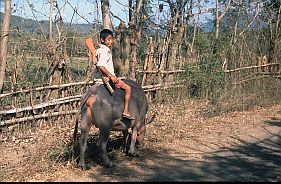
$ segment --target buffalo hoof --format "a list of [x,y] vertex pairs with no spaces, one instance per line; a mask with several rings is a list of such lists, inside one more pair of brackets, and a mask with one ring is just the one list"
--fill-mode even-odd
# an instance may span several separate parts
[[78,164],[78,167],[82,169],[83,170],[88,170],[90,168],[84,164],[82,165],[83,164]]
[[112,162],[110,162],[102,164],[107,168],[111,168],[115,166]]
[[78,167],[84,171],[85,169],[86,171],[86,167],[87,166],[83,165],[78,164]]
[[139,157],[139,154],[136,152],[132,152],[134,153],[129,152],[128,155],[128,156],[133,157]]

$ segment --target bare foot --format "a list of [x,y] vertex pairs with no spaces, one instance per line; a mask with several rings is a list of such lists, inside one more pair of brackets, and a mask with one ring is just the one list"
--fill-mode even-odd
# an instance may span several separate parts
[[122,117],[122,118],[126,118],[132,120],[136,119],[132,116],[128,114],[124,114],[123,112]]

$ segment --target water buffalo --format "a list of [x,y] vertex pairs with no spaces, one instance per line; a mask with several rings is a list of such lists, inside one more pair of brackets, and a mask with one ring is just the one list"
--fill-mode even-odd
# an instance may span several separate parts
[[121,118],[124,106],[124,98],[125,92],[121,89],[115,88],[113,94],[110,94],[104,84],[96,84],[90,87],[88,91],[82,96],[80,103],[80,110],[79,108],[81,137],[80,142],[80,160],[78,165],[84,169],[85,167],[85,152],[90,129],[93,124],[99,129],[99,138],[97,142],[97,146],[101,154],[103,164],[108,167],[112,167],[113,165],[111,161],[109,161],[106,149],[107,144],[111,131],[122,131],[124,136],[126,146],[129,136],[128,131],[131,127],[132,131],[131,140],[128,147],[127,153],[130,155],[135,156],[136,152],[135,147],[136,140],[141,144],[143,141],[146,129],[145,121],[152,122],[155,116],[151,116],[149,120],[146,119],[146,115],[148,110],[148,103],[144,91],[138,83],[132,80],[127,79],[124,81],[131,86],[132,94],[129,106],[129,111],[135,118],[134,120],[124,119]]

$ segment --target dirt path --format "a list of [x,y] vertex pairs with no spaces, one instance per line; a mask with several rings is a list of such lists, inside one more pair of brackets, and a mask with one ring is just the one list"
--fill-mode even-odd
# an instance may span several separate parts
[[[25,143],[16,143],[11,149],[11,142],[3,142],[0,154],[4,156],[0,163],[5,161],[7,166],[2,166],[2,181],[281,181],[281,104],[268,108],[258,108],[254,110],[245,112],[235,112],[211,118],[204,118],[200,115],[206,109],[204,104],[190,101],[184,101],[178,105],[163,105],[159,107],[159,114],[155,122],[148,125],[144,146],[140,151],[140,156],[136,158],[127,157],[117,149],[121,141],[113,138],[109,144],[110,151],[109,155],[116,165],[115,167],[110,169],[100,166],[100,160],[95,150],[96,135],[91,137],[87,151],[86,160],[91,169],[84,171],[64,161],[45,161],[46,155],[50,158],[50,147],[54,149],[59,146],[54,142],[59,142],[55,134],[60,134],[67,139],[71,131],[49,129],[41,132],[37,132],[38,136],[34,136],[32,141]],[[10,161],[7,155],[15,155],[10,157]],[[34,152],[41,153],[35,156]],[[15,162],[12,158],[18,158]]]

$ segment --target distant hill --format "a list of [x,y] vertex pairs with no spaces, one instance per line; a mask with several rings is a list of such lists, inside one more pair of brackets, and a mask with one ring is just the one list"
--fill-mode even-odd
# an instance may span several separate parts
[[[21,32],[36,33],[41,32],[37,21],[33,19],[28,19],[18,16],[12,15],[11,18],[11,24],[10,22],[11,29],[17,27],[19,28]],[[94,25],[90,24],[74,24],[69,27],[70,23],[68,22],[64,22],[64,29],[68,28],[67,29],[66,32],[70,32],[75,33],[79,36],[83,36],[91,34],[94,30]],[[211,22],[206,22],[208,23],[203,23],[201,26],[201,30],[204,32],[210,32],[214,31],[214,25],[211,24]],[[49,32],[49,21],[47,20],[43,20],[45,21],[40,21],[40,24],[42,28],[46,34]],[[53,25],[53,29],[54,33],[57,33],[56,27],[54,23]],[[0,12],[0,20],[2,20],[4,15],[4,13]],[[2,21],[0,21],[1,25]],[[99,25],[97,26],[101,26],[103,25]]]
[[[41,32],[37,21],[33,19],[28,19],[18,16],[12,15],[11,18],[10,25],[11,29],[18,27],[22,33],[23,32],[36,33]],[[67,22],[66,24],[64,21],[64,29],[67,28],[66,32],[72,32],[76,33],[81,36],[89,34],[94,31],[94,25],[88,24],[72,24],[69,28],[70,23]],[[42,28],[46,34],[49,32],[49,21],[45,20],[39,22]],[[0,12],[0,24],[2,24],[4,13]],[[56,27],[54,23],[53,26],[54,34],[56,31]]]

